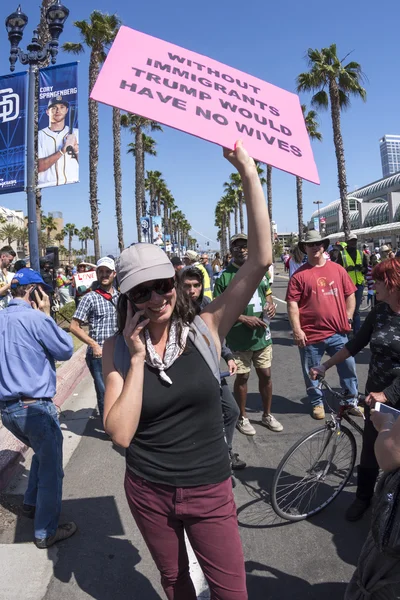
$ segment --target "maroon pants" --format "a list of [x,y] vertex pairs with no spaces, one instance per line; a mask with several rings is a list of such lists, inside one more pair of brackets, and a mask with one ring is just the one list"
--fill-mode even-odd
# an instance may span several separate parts
[[186,533],[209,585],[212,600],[247,600],[246,582],[243,552],[239,533],[235,506],[230,478],[221,483],[190,488],[177,488],[146,481],[127,470],[125,478],[125,490],[131,512],[160,572],[162,585],[169,600],[196,600],[196,593],[189,574],[189,564],[184,537]]

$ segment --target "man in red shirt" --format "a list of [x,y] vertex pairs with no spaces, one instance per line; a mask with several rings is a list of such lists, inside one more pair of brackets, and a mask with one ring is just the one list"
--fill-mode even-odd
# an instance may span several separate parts
[[[287,292],[287,301],[289,318],[293,331],[294,340],[299,348],[307,393],[312,406],[312,416],[316,419],[325,419],[325,414],[321,391],[318,387],[318,381],[310,380],[309,373],[311,367],[319,365],[325,352],[331,357],[348,342],[347,333],[351,330],[353,313],[355,308],[355,294],[356,288],[344,268],[336,263],[325,259],[324,254],[329,244],[329,239],[321,238],[319,232],[312,230],[306,234],[306,240],[299,243],[299,248],[308,256],[308,262],[298,269],[290,279]],[[346,401],[357,407],[358,385],[354,358],[351,357],[336,367],[342,387],[349,391],[350,400]],[[361,415],[355,407],[354,414]]]

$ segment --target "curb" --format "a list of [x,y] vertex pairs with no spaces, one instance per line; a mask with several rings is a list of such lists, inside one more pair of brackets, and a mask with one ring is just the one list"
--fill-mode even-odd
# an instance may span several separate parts
[[[57,393],[53,400],[56,406],[61,407],[75,388],[89,372],[85,361],[86,345],[84,345],[74,354],[70,360],[61,365],[57,371]],[[4,427],[0,428],[0,492],[6,488],[29,448],[23,444]]]

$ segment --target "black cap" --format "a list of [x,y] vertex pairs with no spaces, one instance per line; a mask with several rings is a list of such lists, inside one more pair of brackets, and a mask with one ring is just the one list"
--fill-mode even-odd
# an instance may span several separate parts
[[57,95],[49,100],[48,107],[48,109],[58,104],[61,104],[69,108],[69,102],[64,99],[62,95]]
[[183,264],[180,258],[176,256],[171,258],[171,262],[174,267],[178,266],[182,266]]

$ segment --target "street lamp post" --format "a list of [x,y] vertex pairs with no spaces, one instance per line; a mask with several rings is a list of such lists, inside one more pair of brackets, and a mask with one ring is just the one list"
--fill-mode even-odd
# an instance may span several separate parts
[[36,216],[35,175],[35,115],[34,111],[35,101],[35,84],[37,69],[51,57],[51,63],[55,65],[58,52],[58,40],[63,30],[65,22],[69,14],[69,10],[61,4],[61,0],[56,0],[53,5],[49,7],[46,13],[46,19],[51,39],[48,43],[43,46],[38,39],[38,31],[34,30],[32,39],[25,53],[19,46],[23,36],[23,32],[28,22],[28,17],[22,12],[20,4],[16,11],[8,16],[5,23],[10,43],[10,69],[13,73],[18,58],[22,65],[29,65],[28,103],[27,128],[27,201],[30,265],[35,270],[40,271],[38,232]]
[[320,200],[317,201],[313,201],[313,204],[316,204],[318,207],[318,219],[319,231],[321,226],[320,221],[320,205],[324,202]]

